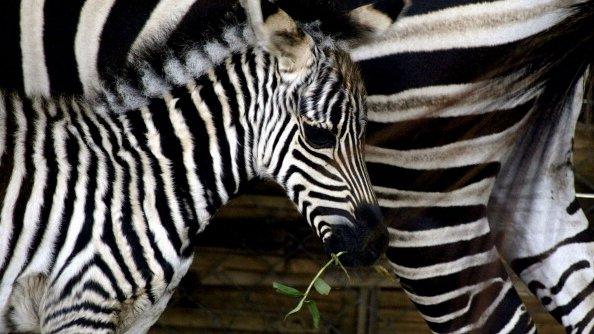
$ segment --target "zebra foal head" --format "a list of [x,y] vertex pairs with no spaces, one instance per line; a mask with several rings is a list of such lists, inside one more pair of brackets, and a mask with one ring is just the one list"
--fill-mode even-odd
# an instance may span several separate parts
[[367,265],[373,263],[383,252],[387,244],[387,229],[382,220],[377,201],[372,190],[363,157],[363,142],[366,122],[365,93],[363,83],[357,68],[346,52],[334,47],[319,47],[310,36],[303,32],[285,12],[265,1],[247,0],[242,2],[260,46],[270,55],[271,66],[276,68],[279,80],[277,89],[280,93],[276,106],[277,111],[270,114],[267,122],[273,121],[277,126],[264,124],[258,144],[258,165],[262,169],[261,174],[271,177],[284,187],[290,197],[324,243],[327,251],[334,253],[347,251],[343,259],[348,265]]

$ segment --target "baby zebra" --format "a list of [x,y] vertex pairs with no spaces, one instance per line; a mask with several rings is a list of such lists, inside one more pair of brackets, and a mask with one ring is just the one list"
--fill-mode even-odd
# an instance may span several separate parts
[[281,185],[331,252],[347,251],[344,261],[353,265],[370,264],[382,253],[387,243],[387,230],[381,219],[361,154],[366,118],[363,86],[357,69],[342,50],[318,47],[284,12],[274,9],[263,16],[259,3],[246,6],[259,46],[238,52],[216,68],[139,109],[117,114],[103,104],[64,98],[52,100],[23,99],[15,94],[0,95],[0,332],[86,333],[145,332],[156,320],[193,259],[193,238],[204,229],[212,215],[248,180],[255,177],[269,177]]

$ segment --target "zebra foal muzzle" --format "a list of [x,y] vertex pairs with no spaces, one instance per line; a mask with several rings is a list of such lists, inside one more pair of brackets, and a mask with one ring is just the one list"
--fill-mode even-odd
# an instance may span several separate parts
[[343,224],[330,223],[331,227],[331,231],[328,237],[324,242],[326,251],[332,253],[347,252],[341,258],[341,262],[348,266],[367,266],[375,263],[380,256],[384,253],[388,245],[388,232],[380,210],[378,206],[374,204],[361,204],[356,208],[355,215],[355,220],[353,223]]

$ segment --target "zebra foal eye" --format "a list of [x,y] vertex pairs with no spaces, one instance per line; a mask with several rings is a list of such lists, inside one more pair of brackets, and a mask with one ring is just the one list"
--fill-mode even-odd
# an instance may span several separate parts
[[304,122],[303,127],[304,134],[306,139],[309,144],[318,149],[326,148],[330,148],[334,146],[336,142],[336,138],[334,134],[330,130],[318,127],[305,123]]

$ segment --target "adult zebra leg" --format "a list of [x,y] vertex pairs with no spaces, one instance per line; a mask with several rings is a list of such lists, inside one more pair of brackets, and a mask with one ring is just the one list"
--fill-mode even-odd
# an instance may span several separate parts
[[[484,204],[475,204],[458,203],[448,207],[386,209],[385,214],[390,217],[390,245],[387,255],[404,289],[425,319],[432,331],[439,333],[454,332],[473,332],[490,333],[505,332],[526,333],[534,331],[534,326],[509,279],[501,262],[490,233]],[[452,199],[459,198],[456,194],[450,194]]]
[[[535,147],[533,142],[520,142],[503,167],[494,189],[488,209],[488,214],[493,230],[497,233],[499,250],[515,271],[557,320],[565,326],[568,332],[592,332],[594,324],[594,230],[587,220],[575,196],[573,168],[571,164],[573,135],[579,114],[582,96],[577,92],[571,109],[563,113],[556,131],[550,133],[550,142],[541,142],[539,147]],[[530,161],[521,159],[530,152],[538,152],[530,155]]]
[[[496,333],[500,332],[529,333],[535,331],[534,325],[512,285],[500,259],[487,218],[487,202],[499,168],[499,161],[512,147],[517,133],[529,116],[526,105],[520,105],[512,109],[519,117],[505,117],[507,123],[486,132],[466,130],[464,139],[448,136],[454,131],[453,125],[461,122],[461,118],[443,119],[426,118],[419,120],[380,124],[370,123],[367,153],[368,168],[380,203],[389,227],[390,241],[387,255],[402,286],[425,319],[432,331],[439,333],[466,332]],[[497,118],[510,115],[511,110],[497,110],[478,116],[477,124],[491,124]],[[417,135],[415,140],[406,140],[413,130]],[[450,121],[441,127],[431,123]],[[432,129],[430,133],[422,129]]]
[[594,230],[587,221],[575,198],[571,160],[571,136],[574,130],[580,101],[580,79],[594,60],[594,1],[582,1],[568,8],[568,16],[551,28],[528,38],[511,54],[504,56],[506,63],[493,71],[495,78],[516,75],[512,82],[487,81],[482,98],[489,98],[503,84],[506,91],[520,94],[531,91],[536,87],[542,88],[535,100],[534,118],[516,146],[512,159],[507,163],[493,200],[493,211],[491,215],[498,222],[497,227],[501,232],[500,247],[514,269],[537,295],[554,316],[566,326],[567,331],[578,333],[594,331],[594,308],[592,258],[594,254],[593,240]]

